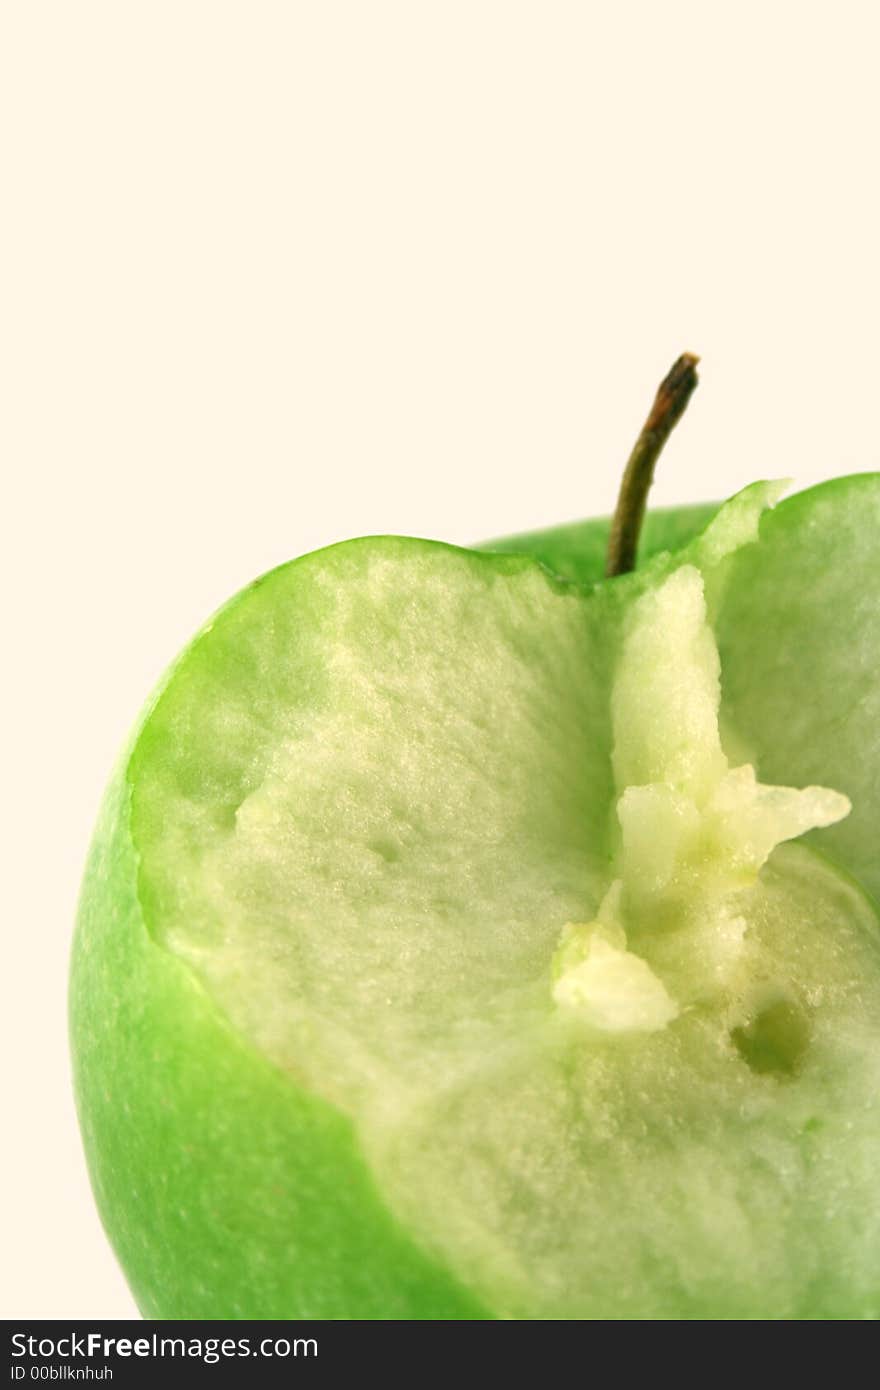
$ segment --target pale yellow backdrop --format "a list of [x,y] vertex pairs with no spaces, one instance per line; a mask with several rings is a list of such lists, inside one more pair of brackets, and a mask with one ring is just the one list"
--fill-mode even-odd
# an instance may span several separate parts
[[682,347],[703,354],[703,385],[661,468],[657,500],[720,497],[759,475],[794,475],[800,483],[880,465],[877,419],[880,347],[878,158],[880,11],[874,2],[794,0],[445,3],[267,3],[8,0],[0,19],[3,511],[4,519],[3,840],[4,1114],[4,1282],[0,1316],[123,1317],[134,1309],[94,1215],[70,1104],[65,1035],[65,969],[79,874],[101,789],[117,749],[151,682],[209,611],[253,575],[302,550],[355,533],[394,530],[464,541],[609,508],[619,466],[659,376]]

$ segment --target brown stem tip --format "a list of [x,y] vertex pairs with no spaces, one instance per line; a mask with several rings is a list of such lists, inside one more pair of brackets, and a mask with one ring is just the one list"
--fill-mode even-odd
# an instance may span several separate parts
[[605,575],[612,577],[635,569],[637,547],[648,495],[653,479],[656,462],[671,432],[681,417],[698,382],[696,368],[700,358],[687,352],[679,357],[659,387],[652,407],[626,465],[610,530]]

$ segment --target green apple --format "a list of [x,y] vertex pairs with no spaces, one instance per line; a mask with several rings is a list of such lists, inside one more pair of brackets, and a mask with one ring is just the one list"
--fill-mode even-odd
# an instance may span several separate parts
[[776,486],[756,483],[724,506],[648,515],[637,570],[602,580],[608,522],[592,522],[498,543],[483,552],[392,536],[346,542],[279,567],[232,599],[173,665],[142,717],[107,793],[86,872],[73,960],[71,1006],[75,1086],[87,1154],[100,1213],[144,1315],[166,1318],[846,1318],[880,1317],[880,853],[880,566],[880,474],[838,479],[774,505]]

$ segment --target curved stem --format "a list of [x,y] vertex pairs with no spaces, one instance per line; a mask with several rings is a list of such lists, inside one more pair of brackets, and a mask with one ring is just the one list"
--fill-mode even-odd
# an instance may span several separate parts
[[645,511],[647,496],[653,480],[655,464],[673,428],[681,417],[698,382],[696,370],[699,358],[687,353],[679,357],[659,387],[651,410],[626,465],[610,530],[605,576],[612,577],[635,569],[637,545]]

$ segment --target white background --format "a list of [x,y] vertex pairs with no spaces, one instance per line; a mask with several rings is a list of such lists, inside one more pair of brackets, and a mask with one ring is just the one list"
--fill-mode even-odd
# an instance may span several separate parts
[[656,501],[720,497],[758,476],[793,475],[799,483],[880,465],[877,421],[880,325],[878,166],[880,12],[872,0],[624,3],[418,3],[223,3],[9,0],[2,17],[2,411],[4,531],[3,838],[4,1115],[4,1317],[125,1317],[135,1310],[94,1214],[70,1101],[65,1018],[66,963],[80,871],[102,787],[127,729],[158,673],[212,609],[251,577],[297,552],[356,533],[391,530],[465,541],[610,509],[622,462],[659,378],[681,348],[703,354],[702,385],[661,466]]

